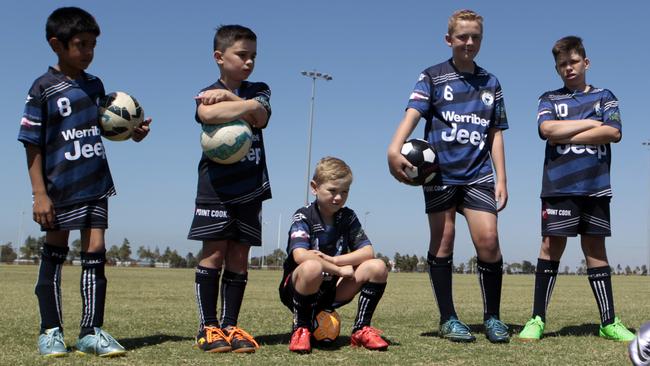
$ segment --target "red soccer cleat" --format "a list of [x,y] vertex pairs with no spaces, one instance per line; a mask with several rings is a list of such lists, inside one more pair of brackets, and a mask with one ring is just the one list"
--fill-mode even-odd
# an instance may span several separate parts
[[351,337],[351,347],[357,347],[361,346],[371,350],[378,350],[382,351],[387,349],[389,344],[381,337],[382,331],[370,326],[364,326],[363,328],[353,333]]
[[289,346],[289,350],[293,352],[302,353],[311,353],[311,346],[310,342],[311,334],[308,328],[304,327],[299,327],[292,334]]

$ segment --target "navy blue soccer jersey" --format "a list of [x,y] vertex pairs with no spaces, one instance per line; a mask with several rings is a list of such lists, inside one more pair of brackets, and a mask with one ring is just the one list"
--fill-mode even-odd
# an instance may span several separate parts
[[28,94],[18,136],[18,140],[26,144],[34,145],[40,148],[43,164],[43,175],[48,195],[55,207],[61,207],[102,198],[115,194],[113,182],[107,161],[98,121],[98,99],[106,94],[101,79],[84,72],[80,80],[71,80],[55,69],[50,67],[47,72],[35,80]]
[[371,244],[364,231],[354,211],[346,207],[339,210],[334,217],[334,223],[331,227],[324,223],[315,201],[308,206],[298,209],[293,216],[288,238],[287,252],[288,256],[284,264],[285,276],[297,267],[292,255],[293,249],[300,248],[308,250],[317,250],[330,256],[336,256],[345,254]]
[[[566,196],[612,196],[610,181],[611,149],[610,144],[591,145],[571,144],[550,145],[547,141],[545,152],[541,197]],[[621,130],[622,126],[617,98],[608,89],[590,87],[587,92],[574,92],[566,88],[546,92],[539,98],[538,115],[538,129],[544,121],[553,120],[574,120],[589,119],[603,122],[603,124]]]
[[478,66],[473,74],[462,73],[457,70],[451,59],[428,68],[422,72],[410,96],[407,108],[416,109],[426,121],[425,130],[425,139],[436,148],[441,172],[435,184],[463,185],[494,181],[488,136],[488,129],[493,128],[503,130],[507,129],[508,125],[501,87],[496,77]]
[[[248,153],[237,163],[225,165],[216,163],[203,154],[198,167],[198,179],[196,204],[213,204],[217,203],[238,204],[255,201],[261,201],[271,198],[271,192],[266,163],[262,129],[252,127],[252,144]],[[270,101],[271,91],[265,83],[253,83],[244,81],[235,93],[243,99],[256,99],[266,108],[269,118],[271,114]],[[201,90],[228,89],[218,80],[217,82]],[[197,112],[194,117],[197,122],[202,123],[198,115],[198,106],[201,101],[197,101]]]

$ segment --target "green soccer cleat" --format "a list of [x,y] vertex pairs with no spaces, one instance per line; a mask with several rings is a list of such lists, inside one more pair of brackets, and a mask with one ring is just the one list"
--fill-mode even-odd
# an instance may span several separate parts
[[440,332],[439,330],[440,337],[447,339],[454,342],[474,342],[476,338],[472,335],[468,326],[459,320],[455,317],[452,317],[444,323],[440,325]]
[[601,325],[599,332],[599,336],[606,339],[616,341],[624,342],[628,342],[634,340],[635,334],[631,332],[623,325],[618,317],[615,317],[614,323],[608,325],[604,327]]
[[510,340],[508,326],[496,317],[493,316],[484,322],[485,334],[489,341],[493,343],[508,343]]
[[525,325],[521,332],[520,332],[518,336],[519,340],[526,342],[537,341],[541,339],[542,337],[545,325],[540,316],[536,316],[530,319]]
[[94,334],[90,334],[78,339],[76,345],[77,353],[82,355],[89,354],[93,354],[102,357],[109,357],[120,356],[126,354],[126,350],[108,333],[97,327],[94,327]]
[[40,354],[45,357],[62,357],[68,355],[68,350],[64,340],[63,332],[59,326],[54,328],[46,329],[44,333],[39,335],[38,345]]

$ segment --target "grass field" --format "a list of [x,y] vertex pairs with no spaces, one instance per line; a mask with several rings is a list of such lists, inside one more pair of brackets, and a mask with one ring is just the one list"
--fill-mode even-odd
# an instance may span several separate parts
[[[482,335],[482,307],[477,279],[474,275],[454,275],[454,294],[457,310],[462,320],[470,324],[478,339],[474,344],[454,344],[437,337],[438,315],[426,273],[391,273],[386,292],[372,322],[383,331],[392,344],[387,352],[374,352],[349,347],[349,333],[356,309],[356,301],[339,310],[343,323],[341,336],[333,348],[317,349],[310,355],[291,354],[287,348],[292,315],[278,300],[277,287],[281,273],[277,271],[251,271],[239,324],[256,337],[262,347],[254,355],[220,354],[207,354],[191,349],[198,321],[193,289],[194,271],[185,269],[122,268],[106,268],[109,281],[105,328],[130,351],[126,357],[103,360],[73,355],[53,361],[45,361],[38,355],[36,345],[39,321],[36,299],[33,293],[37,266],[0,266],[0,365],[20,365],[45,363],[68,364],[92,363],[118,365],[184,364],[203,365],[226,364],[368,364],[411,365],[434,364],[457,365],[547,365],[628,364],[626,344],[616,343],[598,338],[598,311],[586,278],[582,276],[559,276],[549,309],[549,319],[544,340],[533,344],[514,341],[505,345],[492,345]],[[613,278],[617,313],[627,325],[635,329],[650,318],[650,278],[637,276]],[[533,276],[505,276],[501,311],[503,320],[509,324],[513,333],[518,332],[530,315],[532,296]],[[63,273],[64,321],[66,325],[66,342],[72,346],[76,339],[81,308],[79,285],[80,267],[65,266]]]

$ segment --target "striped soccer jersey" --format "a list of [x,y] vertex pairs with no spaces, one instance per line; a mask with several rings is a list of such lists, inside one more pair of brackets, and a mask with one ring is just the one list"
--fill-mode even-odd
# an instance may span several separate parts
[[428,68],[422,72],[410,96],[407,108],[415,108],[426,121],[425,130],[425,137],[436,150],[440,167],[440,173],[436,179],[436,184],[451,185],[463,185],[493,182],[493,174],[488,137],[489,128],[505,130],[508,126],[504,102],[500,85],[496,77],[477,65],[473,74],[462,73],[457,70],[450,60]]
[[[219,164],[209,159],[206,155],[202,154],[198,168],[198,178],[196,204],[241,204],[257,200],[261,201],[271,198],[271,192],[266,163],[262,129],[252,127],[252,145],[247,155],[240,161],[230,165]],[[270,88],[265,83],[253,83],[244,81],[236,92],[238,96],[244,99],[258,99],[266,109],[270,118],[271,112],[270,103]],[[217,82],[201,90],[228,89],[218,80]],[[199,123],[198,108],[200,101],[197,101],[197,112],[194,119]]]
[[287,251],[288,256],[284,263],[285,277],[297,267],[292,255],[292,251],[297,248],[303,248],[309,250],[318,250],[330,256],[339,256],[371,244],[364,231],[354,211],[346,207],[339,210],[334,217],[334,224],[328,228],[321,218],[316,202],[312,202],[309,206],[298,209],[294,214],[289,232]]
[[[610,181],[611,149],[610,144],[590,145],[571,144],[553,145],[546,143],[541,197],[566,196],[612,196]],[[539,98],[538,115],[538,128],[544,121],[553,120],[575,120],[588,119],[600,121],[604,124],[621,130],[622,126],[617,99],[608,89],[590,87],[587,92],[574,92],[566,88],[546,92]]]
[[43,164],[43,175],[48,195],[56,208],[103,198],[116,194],[107,161],[98,121],[98,99],[105,94],[103,85],[100,79],[84,72],[80,80],[71,80],[51,66],[47,72],[35,80],[28,94],[18,136],[18,140],[26,144],[36,145],[40,148]]

